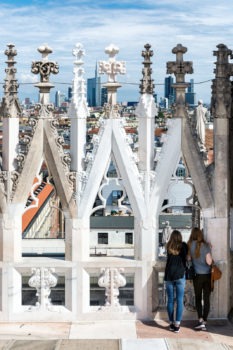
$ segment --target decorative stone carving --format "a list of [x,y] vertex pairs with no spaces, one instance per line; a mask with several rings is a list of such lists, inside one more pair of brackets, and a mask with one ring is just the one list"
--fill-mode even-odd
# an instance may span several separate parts
[[52,121],[51,119],[50,125],[56,137],[58,135],[57,131],[57,127],[59,124],[58,120],[57,119],[53,119]]
[[183,58],[183,54],[187,52],[187,48],[182,46],[181,44],[177,44],[177,46],[172,49],[172,53],[176,54],[176,61],[174,62],[170,62],[172,61],[167,62],[167,73],[170,74],[174,74],[176,77],[176,83],[183,83],[185,74],[192,74],[193,72],[192,62],[190,61],[184,61]]
[[186,117],[187,115],[187,110],[185,106],[185,89],[187,88],[188,84],[189,83],[185,83],[185,74],[192,74],[193,72],[192,62],[190,61],[184,61],[183,58],[183,54],[187,52],[187,48],[182,46],[183,45],[179,44],[177,46],[173,48],[172,53],[176,54],[176,61],[172,62],[172,61],[167,62],[167,74],[174,74],[176,78],[176,82],[173,86],[176,92],[176,96],[175,111],[174,116],[177,117]]
[[32,131],[32,135],[34,135],[38,122],[38,120],[39,119],[35,118],[30,117],[28,121],[28,125],[31,127]]
[[89,115],[89,111],[86,100],[86,81],[84,78],[84,74],[85,72],[82,66],[83,66],[84,63],[82,59],[85,54],[85,49],[84,51],[83,46],[81,43],[77,43],[75,47],[72,52],[76,59],[74,62],[74,67],[73,71],[74,75],[73,86],[72,100],[77,110],[77,114],[79,118],[85,118]]
[[[5,70],[6,73],[5,84],[3,85],[4,89],[4,96],[2,100],[1,113],[4,117],[8,118],[15,117],[20,117],[21,113],[20,103],[19,103],[17,95],[19,85],[15,76],[15,75],[17,71],[15,67],[14,68],[15,63],[14,58],[17,54],[17,52],[15,48],[14,50],[15,45],[13,44],[7,44],[8,48],[5,51],[5,55],[7,56],[7,60],[6,62],[8,66]],[[14,113],[11,112],[14,111]]]
[[65,169],[69,170],[70,168],[71,161],[71,157],[69,153],[65,154],[64,155],[62,158],[62,163],[65,168]]
[[28,135],[24,135],[24,136],[21,140],[21,141],[26,147],[26,153],[28,152],[32,138],[32,137]]
[[11,172],[12,188],[11,198],[13,198],[14,194],[16,190],[19,179],[20,173],[16,171],[12,171],[14,172]]
[[[124,61],[116,61],[115,55],[119,52],[119,48],[112,44],[110,46],[106,47],[105,51],[109,56],[109,60],[107,61],[100,61],[99,64],[99,73],[102,74],[107,74],[108,78],[108,82],[103,86],[106,87],[108,92],[108,103],[113,106],[116,105],[117,101],[117,89],[121,86],[116,80],[116,75],[119,74],[126,74],[125,63]],[[109,110],[110,114],[111,114],[112,110]],[[107,111],[106,113],[106,118],[107,116]]]
[[120,111],[120,106],[117,104],[113,105],[106,103],[105,102],[104,109],[104,116],[105,118],[109,118],[113,119],[120,118],[119,109]]
[[36,61],[32,62],[31,72],[34,74],[40,74],[40,79],[41,83],[48,83],[50,74],[57,74],[59,71],[59,67],[57,63],[55,62],[48,61],[48,55],[53,52],[51,48],[50,48],[46,45],[38,47],[38,51],[42,54],[42,60],[40,61]]
[[30,287],[36,288],[37,292],[36,294],[38,298],[38,300],[35,307],[41,310],[46,310],[51,311],[51,301],[49,298],[49,296],[51,292],[51,288],[56,286],[57,282],[58,279],[56,275],[54,274],[55,270],[54,268],[46,268],[43,267],[39,268],[33,268],[31,269],[32,275],[30,278],[28,283]]
[[18,166],[17,168],[18,172],[22,172],[23,167],[25,160],[25,155],[23,153],[19,153],[16,158],[16,159]]
[[77,172],[69,172],[68,174],[68,178],[69,184],[70,184],[72,188],[75,193],[74,198],[76,198],[76,186]]
[[126,73],[125,62],[123,61],[116,61],[115,56],[119,53],[119,49],[116,45],[111,44],[105,49],[105,53],[109,55],[109,60],[107,61],[100,61],[99,64],[99,74],[107,74],[108,76],[108,82],[111,83],[115,83],[116,81],[116,75],[119,74],[124,74]]
[[6,171],[0,171],[0,186],[1,190],[5,196],[6,194],[7,196],[6,187],[8,186],[6,186],[9,173]]
[[52,112],[54,111],[54,105],[51,103],[45,105],[43,104],[37,103],[35,106],[35,110],[38,114],[38,117],[41,119],[53,119],[54,117]]
[[63,136],[58,136],[55,140],[60,152],[63,153],[63,146],[65,143]]
[[150,60],[150,59],[153,55],[153,50],[149,49],[151,48],[151,44],[147,44],[143,47],[147,50],[142,51],[142,57],[144,57],[144,59],[143,63],[144,67],[142,71],[143,77],[143,79],[141,79],[140,89],[140,93],[143,94],[147,93],[148,94],[153,94],[154,87],[153,80],[151,77],[152,71],[151,65],[152,63]]
[[217,45],[218,51],[214,51],[214,55],[218,57],[217,58],[216,67],[214,71],[215,75],[215,79],[213,80],[212,89],[212,98],[211,103],[212,113],[215,118],[231,118],[231,91],[232,87],[231,85],[230,76],[233,76],[233,65],[229,63],[229,57],[233,57],[232,50],[229,50],[227,46],[222,44]]
[[105,306],[115,307],[119,307],[120,306],[119,299],[119,287],[122,287],[126,285],[126,280],[124,276],[120,273],[124,272],[124,269],[110,268],[104,268],[101,270],[101,274],[98,280],[98,285],[105,288],[105,292],[106,298]]

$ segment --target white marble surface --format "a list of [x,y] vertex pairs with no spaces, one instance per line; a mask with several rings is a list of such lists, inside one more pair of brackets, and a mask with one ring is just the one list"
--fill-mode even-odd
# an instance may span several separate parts
[[73,323],[71,326],[69,338],[72,339],[114,339],[125,338],[136,339],[137,337],[135,323],[134,321],[126,321],[118,320],[120,321],[112,320],[106,321],[101,321],[90,323],[92,322]]
[[154,349],[163,350],[168,350],[165,339],[122,339],[121,342],[121,349],[124,350],[156,350]]

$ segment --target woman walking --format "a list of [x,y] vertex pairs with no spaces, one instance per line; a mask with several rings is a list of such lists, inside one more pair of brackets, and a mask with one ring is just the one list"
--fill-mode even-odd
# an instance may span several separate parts
[[194,328],[197,330],[206,330],[206,325],[209,312],[210,308],[211,280],[211,270],[212,258],[210,245],[206,242],[204,238],[203,231],[196,227],[192,229],[190,237],[188,243],[189,252],[188,253],[189,258],[191,257],[194,267],[196,275],[193,281],[195,295],[195,299],[196,307],[198,318],[198,324]]
[[[180,324],[182,319],[183,309],[183,304],[185,284],[185,273],[186,259],[188,250],[186,242],[182,242],[182,236],[179,230],[174,230],[171,235],[166,247],[167,249],[167,260],[165,270],[165,275],[164,279],[166,283],[167,303],[167,309],[170,326],[169,329],[177,333],[180,331]],[[176,301],[176,311],[175,308],[175,299]]]

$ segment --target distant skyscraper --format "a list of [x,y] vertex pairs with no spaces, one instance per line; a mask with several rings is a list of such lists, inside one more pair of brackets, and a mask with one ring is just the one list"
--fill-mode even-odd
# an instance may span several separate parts
[[191,79],[186,93],[185,96],[185,102],[191,106],[194,105],[196,105],[196,93],[194,91],[194,79]]
[[95,76],[94,78],[87,79],[87,101],[89,106],[92,107],[101,106],[101,80],[99,76],[98,77],[97,65],[96,63]]
[[101,106],[104,106],[105,103],[107,103],[107,97],[108,99],[107,92],[107,88],[101,88]]
[[55,107],[60,107],[62,103],[66,101],[66,97],[65,94],[60,91],[56,91],[55,96]]
[[173,82],[173,77],[171,76],[165,78],[165,86],[164,97],[168,99],[168,103],[169,107],[173,102],[174,104],[175,98],[175,91],[173,87],[172,88]]
[[72,88],[70,85],[68,88],[68,102],[70,102],[72,98]]
[[60,105],[60,91],[56,91],[55,96],[55,107],[59,107]]

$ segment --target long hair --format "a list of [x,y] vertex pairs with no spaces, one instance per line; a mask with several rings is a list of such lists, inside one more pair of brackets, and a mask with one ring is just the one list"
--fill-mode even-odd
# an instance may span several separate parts
[[167,251],[169,254],[178,255],[180,253],[182,245],[182,236],[180,232],[181,231],[176,230],[172,230],[174,231],[172,232],[169,240],[167,244]]
[[190,254],[190,248],[193,241],[196,241],[196,245],[194,254],[196,259],[197,258],[200,256],[200,252],[201,244],[207,244],[207,243],[204,238],[203,231],[200,229],[196,227],[194,227],[191,231],[191,233],[188,242],[189,256]]

